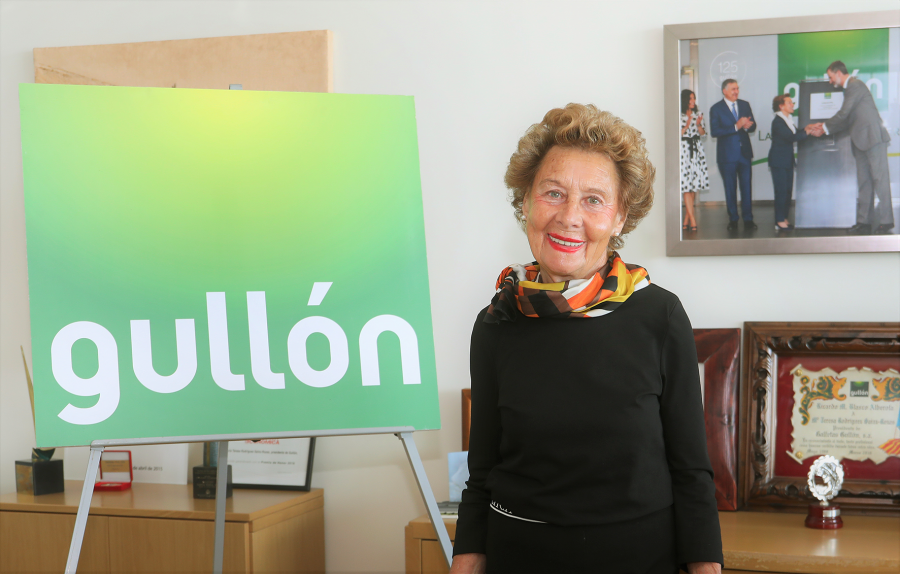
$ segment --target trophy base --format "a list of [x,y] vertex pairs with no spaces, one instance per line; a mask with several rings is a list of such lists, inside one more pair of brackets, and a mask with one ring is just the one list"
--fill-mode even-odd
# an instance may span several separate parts
[[824,506],[820,504],[810,504],[807,517],[805,521],[805,526],[810,528],[821,529],[838,529],[843,527],[843,523],[840,514],[840,505],[834,504]]

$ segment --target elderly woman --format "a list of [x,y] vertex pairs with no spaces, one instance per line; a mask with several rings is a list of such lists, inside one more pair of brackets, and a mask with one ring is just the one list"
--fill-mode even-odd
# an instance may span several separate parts
[[788,218],[793,187],[795,158],[794,157],[794,143],[805,139],[809,136],[806,131],[796,129],[791,118],[794,108],[793,100],[786,94],[781,94],[774,97],[772,107],[775,114],[771,127],[772,141],[768,157],[768,161],[773,182],[775,211],[775,231],[786,231],[794,229]]
[[470,473],[459,514],[451,573],[555,572],[676,573],[680,564],[693,573],[719,573],[722,553],[712,474],[707,452],[695,346],[690,323],[677,297],[650,282],[646,269],[625,263],[615,251],[651,208],[654,171],[640,133],[615,116],[591,106],[572,104],[548,112],[541,123],[529,127],[511,158],[505,180],[512,193],[512,205],[526,233],[535,263],[510,266],[500,274],[492,304],[478,314],[471,339],[472,419],[468,460]]

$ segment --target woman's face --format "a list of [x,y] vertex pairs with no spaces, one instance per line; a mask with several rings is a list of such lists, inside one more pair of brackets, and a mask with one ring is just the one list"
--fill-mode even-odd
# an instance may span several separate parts
[[792,100],[790,97],[786,97],[780,107],[780,111],[789,117],[793,113],[794,109],[794,105]]
[[619,181],[614,163],[604,154],[577,149],[554,146],[545,156],[536,175],[531,191],[524,199],[523,208],[527,237],[535,260],[540,264],[543,282],[559,282],[590,277],[606,263],[609,237],[620,232],[626,219],[619,209],[618,198]]
[[694,93],[690,93],[689,101],[688,110],[694,110],[696,107],[696,98]]

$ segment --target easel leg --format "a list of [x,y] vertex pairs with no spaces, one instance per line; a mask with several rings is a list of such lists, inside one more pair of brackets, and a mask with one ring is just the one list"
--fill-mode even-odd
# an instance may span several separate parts
[[76,572],[90,508],[97,472],[104,447],[95,447],[91,446],[90,453],[84,483],[78,509],[65,571],[66,574],[72,574]]
[[228,441],[218,441],[218,448],[217,470],[216,487],[216,502],[214,548],[214,555],[213,574],[221,574],[223,570],[224,538],[225,530],[225,519],[227,495],[227,469]]
[[412,432],[395,433],[402,441],[417,480],[418,487],[425,503],[434,528],[437,535],[449,567],[452,560],[452,548],[449,536],[439,510],[414,441]]

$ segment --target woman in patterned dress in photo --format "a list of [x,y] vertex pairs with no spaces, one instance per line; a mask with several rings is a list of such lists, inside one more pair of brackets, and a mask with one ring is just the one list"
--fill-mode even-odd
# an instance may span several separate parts
[[685,89],[681,91],[681,108],[680,125],[681,131],[680,154],[680,186],[681,192],[684,197],[685,213],[683,223],[683,231],[697,231],[697,225],[694,208],[697,192],[709,190],[709,179],[705,151],[699,139],[707,134],[702,123],[703,114],[698,112],[695,95],[691,90]]

